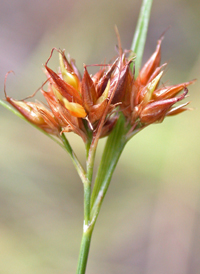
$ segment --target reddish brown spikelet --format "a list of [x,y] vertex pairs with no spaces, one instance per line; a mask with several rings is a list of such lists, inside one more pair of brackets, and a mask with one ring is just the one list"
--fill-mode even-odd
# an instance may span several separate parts
[[148,104],[141,112],[139,116],[140,118],[141,123],[148,124],[150,124],[156,122],[160,122],[163,120],[167,113],[174,104],[181,100],[185,98],[185,97],[188,92],[187,88],[185,88],[184,91],[184,93],[177,97],[176,97],[169,99],[159,101],[155,101],[151,103]]
[[176,85],[171,86],[163,87],[154,91],[152,95],[152,98],[156,100],[159,100],[171,98],[175,96],[182,90],[186,87],[194,83],[196,81],[194,80],[187,82]]
[[[111,85],[114,89],[115,88],[115,93],[112,102],[114,104],[121,102],[123,102],[125,97],[127,97],[130,93],[132,89],[133,81],[133,76],[130,70],[130,65],[132,62],[133,61],[129,61],[121,69],[119,77],[116,74],[116,79],[113,79],[113,81]],[[115,86],[115,85],[117,85],[116,89]],[[111,90],[112,92],[112,87]]]
[[97,95],[98,97],[101,96],[101,95],[105,89],[107,85],[109,80],[113,79],[112,75],[116,69],[118,69],[117,67],[118,57],[109,68],[107,72],[106,71],[99,80],[98,84],[97,82],[96,85]]
[[141,70],[139,74],[139,75],[138,79],[141,85],[146,85],[150,79],[151,76],[155,70],[160,64],[161,56],[161,45],[162,39],[161,39],[159,40],[158,41],[157,46],[155,51],[149,59],[145,64]]
[[101,104],[98,104],[91,107],[90,112],[88,117],[91,123],[93,123],[99,120],[100,120],[100,119],[102,116],[106,108],[108,102],[106,101],[108,100],[104,100]]
[[187,110],[191,110],[191,108],[186,108],[186,106],[191,102],[187,102],[185,103],[184,103],[178,106],[172,108],[168,111],[166,115],[169,116],[173,116],[181,113]]
[[67,127],[68,125],[69,124],[65,122],[67,121],[63,119],[60,113],[59,106],[59,105],[55,97],[52,93],[43,91],[42,89],[41,91],[47,102],[48,103],[51,110],[54,115],[55,118],[58,123],[59,123],[60,127]]
[[89,112],[91,108],[96,102],[97,99],[95,87],[93,81],[88,73],[86,66],[84,66],[84,73],[82,81],[81,90],[81,92],[83,103],[87,111]]
[[60,131],[60,127],[59,125],[50,111],[41,104],[37,103],[20,101],[15,100],[9,97],[6,97],[6,100],[16,109],[30,122],[39,127],[48,133],[58,136]]
[[63,97],[67,98],[66,99],[71,101],[73,97],[73,99],[74,101],[80,104],[82,103],[81,98],[77,90],[73,87],[60,78],[55,72],[45,65],[45,67],[51,78],[50,77],[50,82],[51,80],[53,84],[54,83],[57,89]]

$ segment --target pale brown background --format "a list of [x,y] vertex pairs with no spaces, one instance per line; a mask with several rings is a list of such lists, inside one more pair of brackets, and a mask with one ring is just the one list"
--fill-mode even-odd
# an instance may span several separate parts
[[[200,274],[200,124],[199,120],[200,86],[198,82],[190,88],[191,105],[196,110],[165,120],[163,124],[153,125],[134,137],[127,146],[119,162],[99,216],[93,236],[87,274],[119,274],[123,273],[146,274]],[[82,227],[82,186],[67,154],[53,142],[27,123],[0,107],[0,274],[62,274],[75,273]],[[34,92],[45,79],[42,67],[49,55],[52,47],[65,48],[76,60],[81,71],[83,63],[91,64],[109,60],[116,54],[115,47],[117,43],[114,27],[115,23],[120,31],[123,48],[130,47],[141,2],[134,0],[97,1],[43,0],[28,1],[24,0],[0,0],[0,70],[1,98],[3,98],[3,86],[4,76],[8,70],[15,70],[15,75],[8,76],[7,91],[12,97],[20,99]],[[195,0],[154,0],[144,59],[145,61],[155,49],[157,39],[171,25],[165,36],[162,47],[162,62],[169,62],[164,79],[168,83],[174,84],[200,77],[200,2]],[[73,135],[68,135],[82,161],[84,161],[84,148],[81,140]],[[58,63],[56,53],[50,64],[56,70]],[[104,141],[101,141],[98,157],[99,159]]]

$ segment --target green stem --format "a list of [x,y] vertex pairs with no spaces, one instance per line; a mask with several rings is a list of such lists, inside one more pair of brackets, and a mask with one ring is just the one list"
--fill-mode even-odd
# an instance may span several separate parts
[[86,175],[86,179],[84,183],[84,219],[85,225],[90,225],[90,209],[91,191],[91,186],[93,174],[94,164],[95,157],[97,145],[98,142],[94,142],[95,138],[94,136],[89,136],[91,137],[86,145],[86,151],[87,157],[86,168],[87,172]]
[[98,142],[98,139],[96,139],[96,135],[94,136],[91,135],[87,143],[86,144],[86,154],[87,158],[86,167],[87,172],[86,175],[86,179],[84,182],[84,223],[83,232],[80,250],[78,264],[77,270],[77,274],[83,274],[85,273],[88,257],[92,232],[94,227],[91,223],[91,212],[90,208],[91,198],[91,186],[93,174],[95,155]]
[[63,132],[60,137],[61,141],[62,140],[64,147],[67,151],[69,154],[76,169],[80,177],[82,182],[84,183],[86,180],[86,174],[84,169],[80,163],[76,155],[72,149],[65,135],[64,134]]
[[[93,227],[86,227],[84,224],[84,228],[81,243],[79,255],[77,270],[76,274],[85,274],[86,267],[88,258],[89,251],[91,239],[92,234],[93,230]],[[84,229],[87,228],[86,230]]]
[[85,225],[89,225],[90,223],[90,207],[91,191],[91,182],[87,180],[84,183],[84,219]]

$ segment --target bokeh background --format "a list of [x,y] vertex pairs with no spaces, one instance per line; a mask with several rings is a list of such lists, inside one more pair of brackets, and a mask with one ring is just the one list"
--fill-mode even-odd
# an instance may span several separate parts
[[[166,120],[161,124],[151,126],[133,138],[126,147],[119,162],[100,213],[93,236],[87,270],[87,274],[119,274],[123,273],[146,274],[200,274],[200,126],[199,121],[200,85],[198,80],[190,89],[190,99],[194,110]],[[68,156],[59,146],[27,123],[0,106],[0,274],[58,274],[75,273],[82,231],[83,203],[82,185]],[[53,47],[64,48],[75,60],[81,71],[83,63],[92,64],[111,60],[116,53],[115,47],[117,42],[114,26],[118,26],[123,48],[130,47],[140,7],[142,1],[134,0],[92,0],[56,0],[6,0],[0,0],[0,70],[1,98],[3,98],[3,81],[7,71],[14,70],[15,75],[9,75],[7,82],[7,91],[10,96],[21,99],[33,93],[45,79],[42,68]],[[176,84],[200,77],[200,1],[192,0],[154,0],[144,57],[144,62],[155,49],[156,42],[165,30],[169,27],[162,45],[162,62],[169,62],[164,78],[165,83]],[[85,153],[82,141],[76,136],[69,134],[69,140],[84,164]],[[56,70],[58,65],[57,54],[54,55],[49,66]],[[101,140],[96,165],[99,161],[105,140]]]

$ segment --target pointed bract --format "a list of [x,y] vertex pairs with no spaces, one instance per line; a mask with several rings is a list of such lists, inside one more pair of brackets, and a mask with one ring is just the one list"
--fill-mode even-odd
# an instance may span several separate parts
[[89,74],[88,73],[86,66],[84,68],[84,74],[83,76],[81,88],[81,92],[83,103],[87,111],[89,112],[91,108],[96,102],[97,99],[96,92],[95,88],[94,83],[91,78]]
[[161,56],[161,45],[162,39],[158,40],[157,46],[155,51],[149,59],[145,64],[141,70],[138,77],[141,84],[142,85],[146,85],[148,82],[152,74],[155,70],[160,64]]

